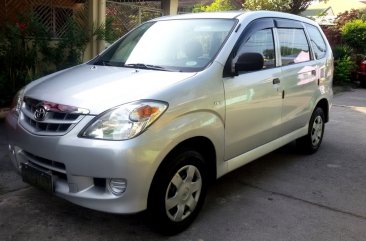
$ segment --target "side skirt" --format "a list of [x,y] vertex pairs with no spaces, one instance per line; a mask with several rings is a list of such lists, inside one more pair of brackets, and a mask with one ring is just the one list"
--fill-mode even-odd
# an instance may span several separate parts
[[308,131],[308,124],[300,129],[297,130],[288,134],[268,143],[254,149],[243,154],[233,158],[227,161],[228,168],[227,171],[230,172],[246,164],[279,148],[303,136],[307,135]]

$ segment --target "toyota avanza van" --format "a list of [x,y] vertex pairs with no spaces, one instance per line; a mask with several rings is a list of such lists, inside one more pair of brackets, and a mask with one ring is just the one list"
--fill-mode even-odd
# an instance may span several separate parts
[[147,209],[157,226],[172,233],[181,231],[193,221],[203,204],[208,184],[213,180],[288,143],[296,140],[300,148],[308,153],[314,153],[321,145],[325,124],[328,120],[332,97],[333,59],[331,49],[323,32],[316,23],[303,17],[278,12],[258,11],[250,12],[200,13],[158,18],[142,24],[118,40],[103,52],[89,62],[47,76],[32,82],[19,91],[7,120],[10,157],[24,181],[81,206],[110,213],[136,213]]

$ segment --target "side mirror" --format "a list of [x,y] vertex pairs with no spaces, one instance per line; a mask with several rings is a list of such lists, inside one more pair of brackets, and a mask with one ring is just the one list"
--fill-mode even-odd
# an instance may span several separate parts
[[261,53],[250,52],[248,53],[244,53],[240,55],[236,63],[235,64],[235,73],[237,73],[241,71],[253,71],[260,70],[263,68],[264,64],[264,59]]

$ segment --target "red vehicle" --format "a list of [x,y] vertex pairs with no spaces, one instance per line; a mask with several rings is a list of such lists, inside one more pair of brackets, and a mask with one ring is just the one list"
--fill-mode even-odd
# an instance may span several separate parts
[[361,85],[361,86],[366,87],[366,57],[364,60],[360,62],[359,67],[357,71],[356,76],[357,80],[359,80]]
[[366,71],[366,60],[364,60],[360,63],[359,67],[359,71],[365,73]]

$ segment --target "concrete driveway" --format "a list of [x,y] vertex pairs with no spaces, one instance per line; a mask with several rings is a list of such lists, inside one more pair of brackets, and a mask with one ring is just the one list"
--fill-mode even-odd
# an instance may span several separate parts
[[282,240],[320,240],[324,241],[349,240],[366,240],[366,89],[358,89],[336,95],[331,112],[331,120],[326,126],[326,131],[321,149],[315,155],[307,156],[299,154],[292,143],[223,177],[211,186],[205,206],[194,224],[186,231],[174,237],[164,237],[155,233],[145,224],[144,215],[121,216],[102,213],[82,208],[28,186],[14,173],[6,153],[6,145],[3,124],[0,124],[0,240],[159,240],[208,240],[261,240]]

